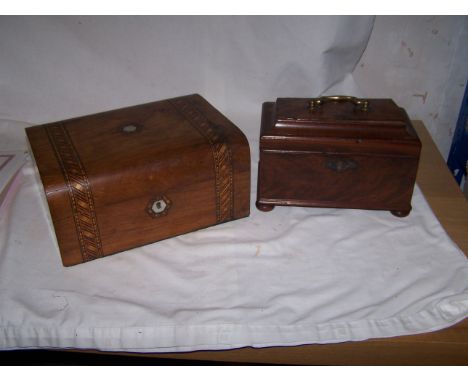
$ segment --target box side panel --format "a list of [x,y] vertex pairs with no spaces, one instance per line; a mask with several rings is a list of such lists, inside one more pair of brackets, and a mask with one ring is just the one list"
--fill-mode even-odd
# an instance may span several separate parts
[[261,153],[260,170],[259,199],[261,203],[326,207],[360,208],[365,209],[378,209],[404,211],[412,209],[410,204],[415,180],[418,162],[416,158],[363,155],[321,154],[267,151]]
[[233,181],[232,185],[233,199],[233,219],[245,217],[250,214],[250,199],[251,189],[250,185],[251,179],[251,160],[249,143],[242,131],[227,118],[210,104],[202,97],[198,95],[194,95],[189,97],[193,105],[205,115],[222,136],[227,144],[228,154],[231,159]]
[[237,147],[234,151],[234,219],[237,219],[249,216],[250,212],[251,181],[250,158],[250,154],[248,146],[242,145]]
[[43,127],[38,126],[25,129],[30,145],[31,153],[33,157],[42,182],[46,200],[55,233],[63,264],[66,266],[74,265],[83,262],[80,246],[74,220],[67,188],[63,174],[46,131]]

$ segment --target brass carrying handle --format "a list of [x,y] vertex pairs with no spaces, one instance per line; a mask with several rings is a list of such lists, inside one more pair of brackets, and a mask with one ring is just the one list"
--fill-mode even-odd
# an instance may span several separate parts
[[368,111],[369,101],[367,100],[361,99],[351,96],[337,95],[332,96],[324,96],[317,98],[311,99],[310,104],[310,110],[315,110],[326,102],[349,102],[354,104],[359,110],[364,111]]

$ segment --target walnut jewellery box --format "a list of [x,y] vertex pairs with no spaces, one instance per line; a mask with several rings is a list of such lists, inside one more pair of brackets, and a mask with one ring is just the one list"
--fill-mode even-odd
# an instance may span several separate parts
[[239,129],[199,95],[191,95],[28,128],[26,132],[44,189],[63,264],[69,266],[92,260],[118,252],[213,225],[249,216],[250,200],[250,153],[247,139]]
[[373,99],[363,100],[347,96],[329,96],[317,98],[278,98],[276,102],[268,102],[263,104],[260,138],[260,155],[256,206],[263,211],[270,211],[276,206],[297,206],[388,210],[398,217],[404,217],[411,212],[411,200],[418,166],[421,143],[404,109],[400,108],[390,99]]

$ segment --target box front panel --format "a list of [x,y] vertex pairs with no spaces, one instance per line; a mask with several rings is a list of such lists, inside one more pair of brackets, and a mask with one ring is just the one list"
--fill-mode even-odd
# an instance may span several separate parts
[[[146,171],[123,174],[121,182],[112,182],[110,187],[104,183],[94,187],[96,204],[96,213],[104,252],[106,255],[171,237],[217,224],[216,192],[216,184],[213,172],[213,162],[210,150],[190,148],[176,156],[171,156],[164,158],[155,158],[154,162],[148,162]],[[127,193],[128,198],[122,198],[117,202],[111,204],[107,203],[107,197],[117,199],[115,194],[120,192]],[[158,163],[164,163],[158,167]]]
[[289,152],[263,151],[260,158],[258,198],[261,203],[269,204],[351,208],[398,210],[410,209],[410,204],[418,162],[416,158],[410,157],[348,154]]

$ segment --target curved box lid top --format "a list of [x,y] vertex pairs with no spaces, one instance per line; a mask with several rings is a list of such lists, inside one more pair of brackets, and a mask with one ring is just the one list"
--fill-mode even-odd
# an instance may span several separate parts
[[[359,100],[352,97],[345,97],[339,98],[339,102],[335,100],[336,96],[331,97],[312,98],[278,98],[275,104],[274,121],[266,130],[263,135],[268,136],[283,136],[312,137],[317,138],[321,137],[347,139],[413,140],[417,138],[405,110],[397,106],[392,99],[373,99]],[[368,102],[364,109],[361,102]],[[317,100],[322,100],[317,104],[311,104]]]

